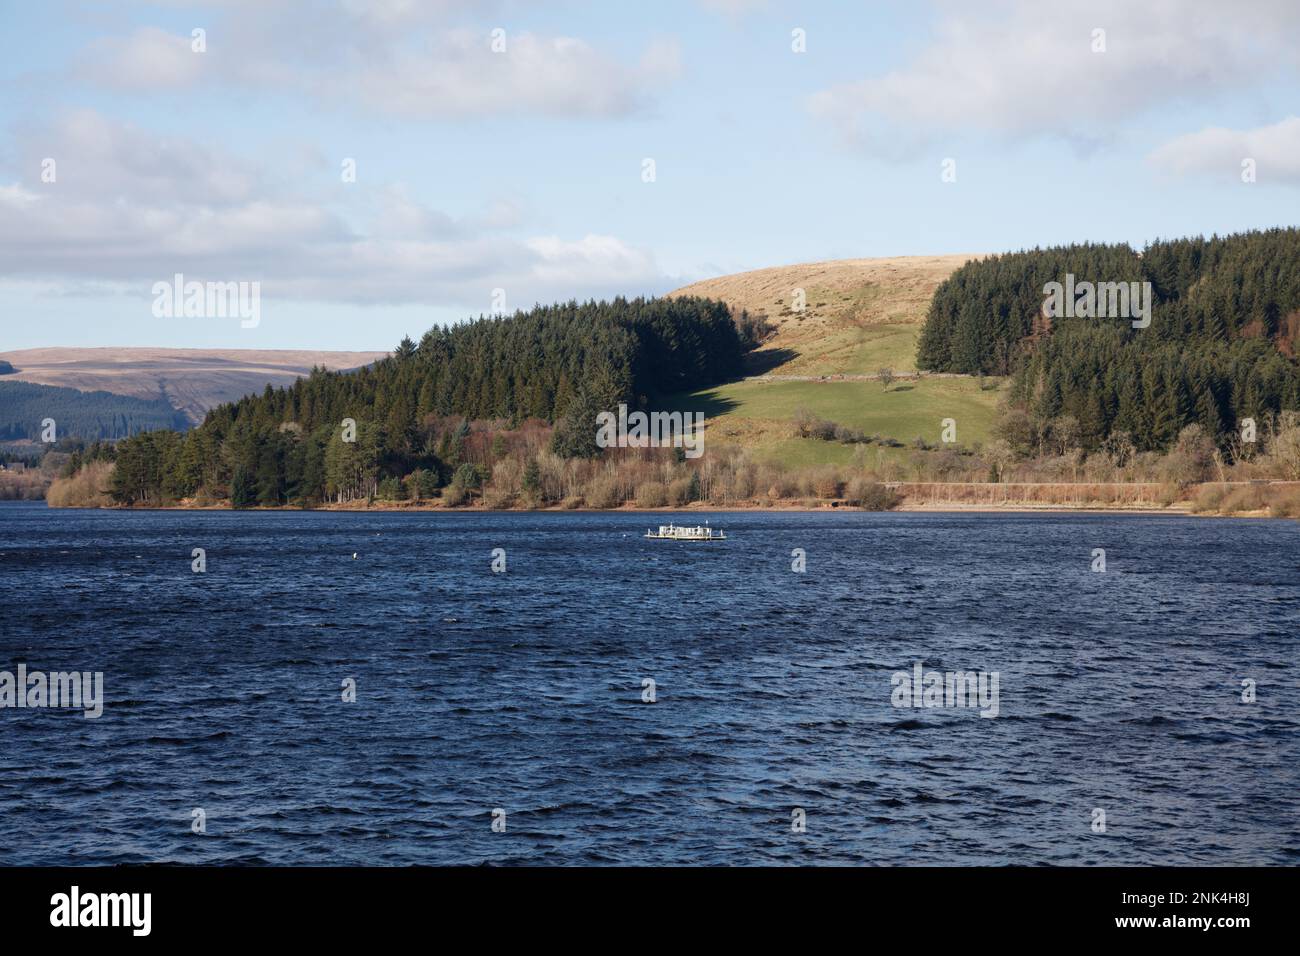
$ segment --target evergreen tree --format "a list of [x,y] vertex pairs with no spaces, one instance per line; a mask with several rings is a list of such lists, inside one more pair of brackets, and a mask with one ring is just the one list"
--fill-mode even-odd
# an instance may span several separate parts
[[245,508],[253,506],[257,499],[257,488],[253,477],[243,465],[237,466],[232,479],[230,491],[230,500],[233,508]]

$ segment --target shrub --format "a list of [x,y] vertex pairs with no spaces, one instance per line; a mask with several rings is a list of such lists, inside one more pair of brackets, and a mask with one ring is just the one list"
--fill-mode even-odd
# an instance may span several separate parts
[[55,479],[46,493],[47,504],[52,507],[64,508],[77,507],[106,507],[113,503],[108,488],[114,465],[110,462],[100,460],[87,463],[72,477]]
[[672,507],[682,507],[690,501],[690,480],[685,478],[679,478],[670,482],[666,490],[667,504]]
[[859,487],[855,488],[854,495],[856,502],[863,510],[872,511],[888,511],[893,510],[901,504],[902,498],[897,492],[878,482],[866,481]]
[[1296,480],[1300,479],[1300,411],[1282,411],[1275,431],[1268,445],[1268,456],[1278,474],[1287,479]]
[[1205,485],[1199,489],[1191,505],[1191,510],[1195,513],[1201,514],[1212,513],[1219,513],[1227,490],[1221,485]]
[[495,510],[506,510],[512,508],[515,502],[515,495],[507,490],[493,488],[484,492],[482,500],[484,507]]
[[818,471],[812,482],[812,490],[820,499],[831,499],[840,497],[843,493],[844,483],[833,468],[825,468]]
[[1157,499],[1161,506],[1167,508],[1182,499],[1182,490],[1177,483],[1166,482],[1161,487],[1158,494]]
[[623,502],[622,497],[619,493],[617,480],[611,476],[600,476],[592,481],[589,485],[585,497],[589,506],[598,509],[610,509],[619,507]]
[[1209,476],[1213,462],[1214,444],[1199,424],[1191,424],[1181,430],[1177,440],[1163,462],[1162,469],[1165,480],[1185,486],[1205,481]]
[[793,421],[795,437],[809,437],[811,430],[817,419],[814,413],[809,409],[805,407],[801,407],[795,410]]
[[645,482],[637,488],[636,499],[639,507],[647,509],[658,509],[666,507],[668,498],[667,491],[663,485],[657,482]]
[[1273,517],[1286,518],[1295,518],[1300,517],[1300,489],[1288,489],[1279,491],[1273,498],[1270,504],[1270,512]]
[[1243,487],[1235,488],[1228,493],[1221,506],[1221,513],[1232,514],[1244,512],[1256,512],[1265,510],[1267,506],[1264,486],[1251,485]]
[[836,439],[836,423],[822,419],[816,419],[809,427],[809,437],[819,440],[830,441]]

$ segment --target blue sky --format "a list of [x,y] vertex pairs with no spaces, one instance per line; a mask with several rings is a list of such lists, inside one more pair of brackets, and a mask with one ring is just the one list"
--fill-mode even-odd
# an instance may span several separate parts
[[[1280,0],[1213,2],[784,3],[779,0],[687,0],[649,5],[565,2],[171,2],[8,4],[0,10],[0,350],[47,346],[133,345],[266,348],[389,349],[403,335],[490,310],[495,288],[511,310],[538,301],[666,291],[700,278],[772,265],[835,258],[996,251],[1072,241],[1125,241],[1293,224],[1300,181],[1299,10]],[[195,280],[261,282],[261,324],[243,329],[236,318],[156,318],[151,287],[179,272]],[[356,182],[341,182],[341,162],[356,159]],[[956,182],[942,181],[943,160],[955,160]],[[55,181],[42,181],[42,160],[53,158]],[[193,29],[206,30],[204,51],[192,50]],[[655,181],[643,182],[643,159],[655,160]],[[491,51],[494,29],[504,30],[505,50]],[[1254,162],[1256,181],[1242,182],[1244,159]],[[792,50],[793,30],[804,31],[806,51]]]

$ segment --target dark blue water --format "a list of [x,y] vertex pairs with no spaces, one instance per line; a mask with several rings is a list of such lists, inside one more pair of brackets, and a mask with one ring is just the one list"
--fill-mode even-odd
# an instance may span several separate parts
[[[1300,862],[1300,670],[1300,524],[1277,521],[1086,515],[712,514],[731,539],[707,546],[642,540],[654,517],[632,514],[433,514],[73,512],[0,505],[0,669],[104,671],[106,710],[97,721],[66,710],[0,709],[0,864],[172,862],[274,864],[422,863],[1253,864]],[[971,708],[899,709],[891,705],[891,675],[921,660],[927,669],[999,672],[999,717],[987,719]],[[191,572],[191,548],[207,549],[207,574]],[[1092,548],[1107,549],[1107,572],[1091,573]],[[807,549],[807,573],[790,572],[794,547]],[[507,550],[507,573],[490,572],[495,547]],[[191,833],[193,809],[205,810],[207,834]],[[358,701],[341,701],[343,679],[356,679]],[[1242,679],[1256,681],[1256,702],[1242,703]],[[807,832],[791,832],[793,809],[806,812]],[[656,681],[656,703],[643,703],[643,678]],[[492,832],[493,809],[506,810],[506,832]],[[1106,832],[1093,832],[1094,809],[1106,811]]]

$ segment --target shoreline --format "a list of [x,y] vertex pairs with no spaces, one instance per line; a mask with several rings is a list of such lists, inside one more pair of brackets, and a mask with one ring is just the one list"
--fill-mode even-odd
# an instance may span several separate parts
[[552,513],[678,515],[768,513],[813,514],[822,513],[999,514],[1044,515],[1080,514],[1220,518],[1274,518],[1267,509],[1231,513],[1197,512],[1192,510],[1189,502],[1181,502],[1165,507],[1125,507],[1032,503],[998,505],[951,502],[925,502],[884,510],[869,510],[848,504],[812,506],[801,505],[779,506],[749,505],[692,506],[677,508],[643,508],[633,505],[602,509],[553,507],[537,508],[488,508],[477,505],[450,507],[439,505],[336,505],[308,508],[286,505],[234,509],[225,504],[203,505],[115,506],[69,506],[52,510],[220,512],[240,511],[244,513],[271,512],[504,514],[537,514]]
[[[633,500],[608,508],[591,507],[579,497],[531,507],[523,495],[505,499],[515,504],[503,507],[486,506],[480,496],[457,505],[446,504],[441,497],[401,500],[356,499],[346,502],[327,502],[304,508],[301,504],[255,505],[241,511],[431,512],[464,513],[508,512],[525,513],[563,512],[686,515],[762,512],[814,513],[848,511],[954,514],[1119,514],[1209,517],[1300,517],[1295,507],[1300,481],[1278,480],[1266,482],[1208,482],[1179,489],[1153,483],[893,483],[884,485],[892,493],[891,500],[800,497],[755,497],[718,505],[700,501],[678,506],[645,507]],[[70,502],[46,507],[107,510],[232,511],[228,499],[190,498],[139,506],[115,504],[101,494],[83,504]]]

